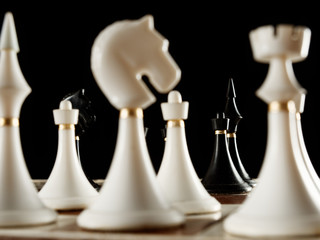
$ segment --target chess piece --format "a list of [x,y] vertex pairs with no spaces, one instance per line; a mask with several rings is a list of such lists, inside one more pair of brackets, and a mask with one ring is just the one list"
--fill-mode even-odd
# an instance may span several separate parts
[[81,89],[77,91],[68,94],[61,100],[67,100],[71,102],[74,109],[78,109],[79,110],[79,114],[78,123],[75,130],[75,136],[77,155],[83,170],[83,171],[91,185],[97,190],[101,189],[100,188],[100,185],[94,182],[94,181],[85,170],[83,166],[80,151],[80,142],[81,136],[85,134],[96,122],[96,117],[95,113],[93,109],[91,100],[87,97],[85,93],[85,89]]
[[157,182],[156,175],[150,159],[144,134],[143,110],[156,101],[155,97],[140,79],[145,72],[148,76],[151,84],[160,92],[169,92],[180,80],[180,70],[168,52],[168,42],[154,29],[153,16],[146,16],[138,20],[132,20],[120,21],[110,25],[98,35],[92,47],[91,66],[96,81],[111,104],[120,111],[118,133],[115,150],[111,165],[105,181],[100,191],[100,195],[97,200],[79,215],[77,222],[80,227],[93,230],[118,231],[155,229],[180,226],[185,220],[184,215],[170,206],[163,195]]
[[20,112],[23,103],[26,97],[30,94],[31,90],[22,73],[19,64],[17,56],[19,49],[13,17],[12,13],[8,12],[5,16],[2,28],[0,43],[0,48],[1,52],[0,57],[0,166],[0,227],[10,227],[25,226],[50,223],[55,221],[57,217],[57,213],[44,205],[38,197],[38,193],[31,179],[25,162],[21,145],[19,122]]
[[76,152],[75,137],[75,124],[77,124],[79,111],[78,109],[72,109],[71,101],[65,100],[60,102],[59,109],[53,110],[55,124],[59,126],[58,135],[58,147],[55,164],[47,181],[39,192],[39,196],[48,207],[58,210],[73,210],[84,209],[95,200],[98,195],[98,193],[92,186],[87,179],[82,169]]
[[296,117],[297,133],[298,141],[301,153],[308,171],[315,185],[318,189],[320,192],[320,179],[313,166],[310,158],[305,144],[302,130],[301,119],[301,114],[303,113],[304,109],[306,90],[304,94],[303,91],[305,89],[302,89],[302,93],[298,95],[295,99],[296,108],[297,112],[296,113]]
[[185,214],[195,214],[212,213],[217,212],[221,209],[221,205],[214,197],[210,196],[201,183],[194,168],[189,154],[185,132],[184,121],[188,116],[188,111],[189,103],[182,100],[180,93],[177,91],[171,91],[168,96],[168,102],[160,104],[162,111],[164,120],[168,121],[167,124],[167,134],[163,159],[160,168],[158,172],[157,179],[164,194],[171,204]]
[[226,105],[225,106],[225,117],[229,119],[230,119],[229,126],[229,128],[227,132],[227,137],[230,156],[237,171],[243,180],[247,182],[250,186],[255,187],[256,183],[249,175],[245,169],[243,165],[238,151],[236,135],[238,125],[242,117],[239,112],[235,101],[236,95],[233,80],[234,79],[230,78],[228,84]]
[[164,142],[166,142],[166,130],[167,132],[166,128],[162,128],[161,130],[160,128],[160,132]]
[[279,25],[275,28],[271,26],[264,26],[250,32],[250,40],[255,60],[260,62],[271,63],[264,83],[256,93],[263,100],[268,104],[268,136],[265,157],[258,177],[259,182],[250,195],[241,206],[224,221],[224,229],[231,234],[254,237],[264,236],[268,237],[291,236],[309,236],[320,233],[320,194],[308,171],[300,149],[297,133],[296,109],[295,98],[304,92],[295,78],[292,63],[304,60],[308,55],[311,33],[310,29],[303,27],[294,27],[290,25]]
[[202,181],[203,185],[209,193],[220,194],[230,194],[245,193],[251,191],[252,187],[246,182],[242,179],[234,165],[234,164],[229,152],[226,134],[229,127],[229,119],[225,117],[224,113],[218,113],[216,118],[212,119],[213,128],[215,133],[215,139],[213,156],[209,167]]

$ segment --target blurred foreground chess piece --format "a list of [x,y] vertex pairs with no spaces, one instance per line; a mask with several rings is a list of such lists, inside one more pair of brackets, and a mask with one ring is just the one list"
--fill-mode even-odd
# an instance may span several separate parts
[[91,100],[89,99],[85,93],[85,89],[82,89],[75,92],[70,93],[65,96],[64,96],[62,100],[67,100],[71,102],[74,109],[78,109],[79,111],[79,116],[78,123],[76,126],[75,133],[75,137],[77,153],[80,163],[83,169],[83,171],[86,176],[88,180],[95,189],[99,190],[101,186],[94,182],[94,181],[89,175],[86,171],[83,163],[83,159],[81,159],[80,148],[80,140],[82,135],[83,135],[92,128],[92,127],[96,122],[96,115],[93,108]]
[[295,99],[296,107],[296,119],[298,143],[299,143],[300,150],[308,171],[314,183],[319,191],[320,191],[320,180],[318,175],[314,168],[308,153],[307,150],[304,140],[302,129],[301,118],[301,114],[303,113],[304,109],[305,99],[306,93],[302,93],[298,95]]
[[118,133],[115,150],[111,165],[105,181],[100,191],[100,195],[95,202],[80,214],[77,220],[79,227],[92,230],[120,231],[154,229],[180,226],[185,220],[184,215],[170,206],[163,195],[158,184],[155,171],[152,165],[148,151],[144,134],[143,110],[156,101],[155,97],[140,78],[143,74],[147,74],[151,84],[161,93],[169,92],[180,80],[180,70],[168,52],[168,42],[155,30],[152,16],[146,16],[138,20],[131,20],[120,21],[110,25],[99,34],[92,47],[91,66],[95,79],[103,93],[114,107],[120,110]]
[[271,26],[264,26],[250,32],[250,38],[254,59],[259,62],[270,64],[267,76],[261,88],[257,90],[257,95],[268,104],[268,136],[265,156],[261,170],[258,177],[259,182],[250,195],[240,207],[224,221],[224,229],[231,234],[254,237],[265,236],[269,237],[288,236],[308,236],[320,234],[320,194],[307,168],[299,145],[296,114],[296,99],[305,93],[295,78],[292,63],[304,60],[308,55],[311,33],[310,29],[303,27],[294,27],[290,25],[280,25],[275,28]]
[[212,119],[213,128],[215,133],[215,139],[213,151],[213,156],[209,167],[202,181],[203,185],[209,193],[216,194],[232,194],[245,193],[251,191],[252,187],[246,182],[242,179],[234,165],[234,164],[229,152],[227,139],[226,135],[229,128],[229,119],[225,117],[224,113],[218,114],[216,118]]
[[0,43],[0,48],[1,52],[0,57],[0,166],[0,227],[7,227],[26,226],[50,223],[55,221],[57,217],[57,213],[44,205],[38,197],[38,193],[31,179],[25,162],[21,145],[19,123],[20,111],[25,98],[30,94],[31,90],[22,73],[19,64],[17,56],[19,49],[13,17],[12,13],[6,13],[2,28]]
[[173,206],[186,214],[195,214],[212,213],[217,212],[221,209],[221,205],[214,197],[210,196],[201,183],[193,166],[189,153],[186,138],[184,121],[188,116],[188,112],[189,102],[182,102],[182,97],[178,91],[171,91],[168,96],[168,102],[161,104],[161,107],[164,120],[168,121],[165,147],[163,159],[159,170],[157,178],[163,193]]
[[232,160],[237,171],[243,180],[247,182],[250,186],[255,187],[256,183],[249,175],[245,169],[243,165],[238,151],[236,135],[238,125],[242,117],[239,112],[236,103],[236,95],[233,80],[234,79],[230,78],[228,84],[228,86],[226,98],[227,98],[224,112],[226,118],[230,119],[229,123],[229,127],[227,131],[227,136],[229,151]]
[[76,210],[85,208],[96,199],[98,193],[92,186],[87,179],[82,169],[76,152],[75,137],[75,126],[78,121],[79,109],[72,109],[72,105],[70,101],[65,100],[60,102],[60,108],[53,111],[55,124],[59,126],[58,135],[58,147],[55,164],[48,179],[40,191],[39,196],[48,207],[58,210]]

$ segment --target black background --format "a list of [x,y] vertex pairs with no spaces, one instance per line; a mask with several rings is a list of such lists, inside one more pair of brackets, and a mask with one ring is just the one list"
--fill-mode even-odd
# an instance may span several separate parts
[[[169,51],[182,71],[182,78],[176,89],[180,91],[184,100],[189,101],[189,117],[186,121],[186,132],[190,155],[199,177],[203,176],[210,162],[213,150],[214,136],[211,126],[211,120],[219,110],[223,112],[228,79],[233,77],[236,90],[238,108],[244,119],[239,124],[237,137],[239,151],[244,165],[251,177],[256,177],[262,164],[266,143],[267,121],[267,105],[255,96],[255,91],[263,84],[269,65],[257,63],[253,59],[248,34],[252,30],[262,25],[285,23],[308,26],[313,31],[308,59],[293,66],[299,83],[308,91],[305,108],[302,118],[303,130],[308,151],[316,170],[320,171],[319,155],[318,100],[320,27],[318,16],[312,12],[318,8],[303,3],[279,6],[266,2],[238,6],[231,2],[220,4],[192,1],[188,3],[166,2],[162,1],[150,4],[100,1],[84,1],[72,4],[45,1],[40,4],[25,4],[12,2],[0,6],[0,20],[8,10],[14,15],[20,49],[18,56],[22,71],[32,91],[23,104],[20,117],[21,141],[26,162],[32,178],[48,178],[55,160],[57,148],[57,128],[54,124],[52,110],[58,108],[60,100],[69,93],[85,87],[87,95],[92,101],[96,110],[97,122],[81,139],[81,159],[87,172],[94,178],[105,178],[113,155],[117,135],[118,119],[118,111],[113,108],[97,86],[90,69],[90,51],[95,38],[102,29],[116,21],[126,19],[137,19],[147,14],[153,15],[156,29],[170,42]],[[159,103],[166,101],[167,96],[152,90],[157,98],[157,102],[144,111],[144,125],[149,128],[147,142],[151,158],[156,172],[160,166],[164,145],[160,130],[165,126]]]

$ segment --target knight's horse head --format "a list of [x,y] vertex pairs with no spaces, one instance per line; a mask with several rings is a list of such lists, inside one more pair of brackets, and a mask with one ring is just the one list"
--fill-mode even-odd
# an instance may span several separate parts
[[168,52],[168,41],[157,32],[154,28],[153,17],[148,15],[140,19],[131,21],[127,20],[114,23],[103,30],[98,36],[93,44],[91,58],[91,67],[96,81],[101,89],[112,105],[118,109],[127,108],[146,108],[156,101],[155,97],[141,79],[145,74],[154,88],[161,93],[165,93],[173,89],[180,80],[181,72],[179,68],[171,56]]

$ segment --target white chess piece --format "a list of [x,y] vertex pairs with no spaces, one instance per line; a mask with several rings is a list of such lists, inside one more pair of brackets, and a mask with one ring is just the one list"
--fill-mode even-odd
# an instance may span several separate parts
[[21,146],[19,122],[20,110],[25,99],[32,90],[27,83],[21,71],[17,56],[19,49],[15,28],[13,16],[9,11],[5,16],[2,29],[0,43],[0,48],[1,52],[0,57],[0,166],[0,227],[7,227],[24,226],[50,223],[55,221],[57,217],[57,213],[44,205],[39,198],[37,191],[32,181],[26,166]]
[[314,168],[308,153],[304,140],[302,128],[301,119],[301,113],[303,113],[304,109],[305,101],[305,97],[306,93],[301,93],[301,94],[297,96],[295,100],[297,108],[296,116],[297,134],[300,150],[308,171],[314,183],[320,192],[320,181],[319,177]]
[[184,121],[188,116],[188,111],[189,103],[182,100],[181,94],[177,91],[171,91],[168,96],[168,102],[161,104],[162,111],[164,120],[168,121],[165,147],[163,159],[157,176],[158,181],[164,194],[171,204],[185,214],[198,214],[218,212],[221,208],[221,204],[206,191],[197,175],[192,163],[189,153],[186,138]]
[[92,186],[87,179],[82,169],[77,155],[75,141],[75,125],[78,121],[78,116],[79,112],[78,109],[72,109],[72,105],[70,101],[61,101],[59,109],[53,110],[54,116],[55,124],[60,126],[59,127],[58,149],[55,163],[52,171],[47,181],[39,192],[39,196],[48,207],[58,210],[70,210],[83,209],[93,202],[98,195],[98,193]]
[[280,25],[275,29],[271,26],[265,26],[252,31],[250,37],[254,58],[258,61],[266,63],[270,62],[268,74],[261,88],[257,91],[257,95],[269,105],[268,116],[268,135],[266,151],[263,165],[258,177],[259,181],[256,187],[242,205],[224,221],[224,229],[228,232],[233,234],[253,237],[264,236],[272,237],[277,236],[293,236],[312,235],[320,233],[320,194],[310,175],[303,158],[297,135],[296,106],[296,98],[305,92],[299,85],[294,75],[292,63],[305,59],[308,53],[311,31],[304,27],[295,27],[288,25]]
[[130,21],[126,20],[117,22],[109,26],[99,34],[93,45],[91,58],[92,70],[98,85],[114,107],[120,110],[118,133],[116,146],[111,166],[107,175],[105,182],[100,191],[100,195],[95,202],[80,214],[77,220],[79,226],[86,229],[97,230],[114,230],[119,231],[153,229],[179,226],[185,222],[184,215],[170,206],[163,196],[156,179],[156,175],[150,159],[144,135],[143,118],[143,110],[155,101],[155,97],[140,79],[143,74],[147,74],[151,83],[158,91],[165,92],[169,91],[180,81],[180,70],[168,53],[168,42],[154,29],[152,16],[147,16],[137,20]]

